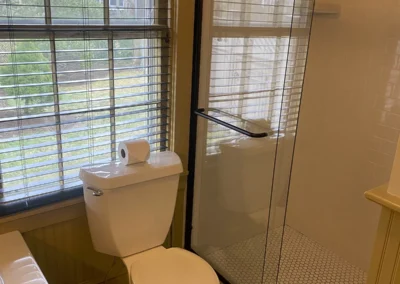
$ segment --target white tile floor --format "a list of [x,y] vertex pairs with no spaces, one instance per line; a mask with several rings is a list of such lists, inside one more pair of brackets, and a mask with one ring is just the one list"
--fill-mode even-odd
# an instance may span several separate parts
[[366,273],[357,267],[347,262],[332,252],[318,244],[314,241],[289,227],[285,227],[285,231],[282,252],[282,256],[278,282],[275,279],[275,271],[274,266],[277,262],[279,249],[273,250],[273,245],[279,248],[281,230],[276,231],[269,239],[269,244],[272,245],[268,260],[266,274],[263,281],[263,268],[265,245],[265,235],[263,234],[214,252],[204,257],[233,284],[255,284],[259,283],[270,284],[366,284]]

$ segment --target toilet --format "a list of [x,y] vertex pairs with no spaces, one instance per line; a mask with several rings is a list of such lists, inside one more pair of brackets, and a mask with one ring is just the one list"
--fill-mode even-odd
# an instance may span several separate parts
[[140,284],[219,284],[218,278],[212,267],[204,260],[191,252],[178,248],[171,248],[167,249],[162,246],[165,240],[172,222],[178,188],[179,175],[183,171],[181,161],[175,153],[167,151],[151,154],[147,162],[126,166],[116,162],[104,164],[96,164],[81,168],[80,177],[84,185],[84,197],[91,236],[95,250],[102,253],[121,258],[128,270],[130,283]]

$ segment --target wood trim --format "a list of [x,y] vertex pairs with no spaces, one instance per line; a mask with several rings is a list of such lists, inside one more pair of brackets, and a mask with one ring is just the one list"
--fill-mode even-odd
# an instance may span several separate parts
[[192,70],[193,48],[195,5],[195,0],[178,0],[173,1],[172,12],[172,59],[172,74],[173,78],[171,104],[171,130],[172,136],[170,148],[177,153],[181,158],[185,173],[181,176],[174,218],[171,233],[173,246],[183,247],[183,243],[185,216],[185,195],[187,184],[189,143],[190,125],[190,113],[192,80]]
[[400,213],[400,198],[395,196],[388,193],[387,188],[388,190],[388,185],[386,184],[381,186],[365,192],[365,197],[370,200],[385,207],[398,213]]
[[390,225],[386,230],[387,234],[387,242],[385,243],[385,247],[383,251],[380,264],[380,268],[377,279],[379,284],[387,283],[388,284],[397,284],[393,282],[393,281],[397,272],[395,269],[397,263],[400,257],[399,253],[400,235],[400,215],[392,212],[391,214],[392,216],[391,220]]
[[395,284],[400,283],[400,199],[387,193],[387,185],[384,185],[371,190],[365,193],[365,196],[370,200],[381,205],[382,209],[380,220],[377,233],[373,255],[371,260],[371,264],[368,276],[367,284]]
[[176,0],[173,8],[174,19],[172,32],[173,50],[173,85],[171,102],[172,110],[172,119],[171,128],[173,136],[171,146],[172,150],[176,152],[181,158],[185,171],[187,171],[189,144],[189,137],[190,127],[189,123],[191,96],[191,86],[193,47],[194,21],[194,0]]
[[368,280],[367,284],[376,284],[378,281],[380,273],[383,260],[384,251],[386,247],[388,241],[389,235],[387,230],[390,226],[392,222],[393,216],[392,211],[386,208],[382,208],[382,210],[376,238],[374,248],[371,264],[368,275]]

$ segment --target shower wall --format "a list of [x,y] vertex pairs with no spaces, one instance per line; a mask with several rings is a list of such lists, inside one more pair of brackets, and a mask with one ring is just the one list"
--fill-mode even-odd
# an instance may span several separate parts
[[[340,16],[318,15],[314,17],[309,57],[299,123],[297,143],[295,152],[287,219],[288,225],[333,251],[355,265],[367,270],[372,249],[379,215],[379,208],[366,200],[363,195],[365,191],[388,181],[400,128],[400,2],[387,0],[376,1],[370,0],[336,0],[328,2],[342,5]],[[328,3],[326,0],[317,3]]]

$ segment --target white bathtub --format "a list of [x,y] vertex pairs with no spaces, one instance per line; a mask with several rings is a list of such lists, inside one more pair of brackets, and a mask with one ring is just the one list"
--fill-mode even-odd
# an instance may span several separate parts
[[43,274],[33,257],[20,232],[16,231],[0,235],[0,284],[20,284],[24,283],[35,284],[48,284]]

